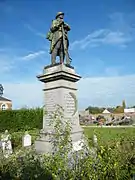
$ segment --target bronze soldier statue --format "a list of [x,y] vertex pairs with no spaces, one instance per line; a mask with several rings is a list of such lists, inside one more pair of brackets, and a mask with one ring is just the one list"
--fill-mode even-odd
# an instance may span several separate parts
[[60,63],[63,63],[64,61],[65,55],[66,57],[66,64],[69,65],[70,65],[71,61],[71,57],[70,59],[68,51],[69,43],[67,32],[71,30],[70,29],[69,25],[65,23],[63,17],[64,19],[64,13],[62,12],[58,12],[56,16],[56,19],[52,21],[52,24],[49,32],[48,33],[46,38],[50,41],[51,41],[50,50],[51,57],[51,61],[52,65],[55,64],[56,64],[56,56],[59,56],[60,58]]

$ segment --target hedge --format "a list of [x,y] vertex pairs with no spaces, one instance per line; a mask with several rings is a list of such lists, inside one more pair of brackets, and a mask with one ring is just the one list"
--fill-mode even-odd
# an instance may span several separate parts
[[41,129],[42,127],[43,114],[43,110],[41,108],[37,108],[35,109],[28,109],[14,110],[0,111],[0,132],[2,132],[6,130],[6,129],[10,131],[11,132],[23,131],[34,129]]

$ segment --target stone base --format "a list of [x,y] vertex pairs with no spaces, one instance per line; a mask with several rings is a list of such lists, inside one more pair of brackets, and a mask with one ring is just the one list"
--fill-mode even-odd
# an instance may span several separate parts
[[[50,153],[54,150],[52,150],[52,145],[49,139],[49,135],[45,134],[47,133],[43,133],[41,134],[41,138],[39,138],[39,139],[35,141],[35,148],[37,152],[41,154]],[[81,149],[83,147],[80,144],[80,140],[81,140],[83,135],[83,131],[80,127],[80,129],[75,131],[71,133],[71,137],[73,145],[73,150],[71,151],[76,151]]]
[[49,140],[49,136],[48,134],[53,132],[53,127],[51,127],[50,123],[53,119],[51,116],[56,109],[57,105],[58,105],[63,108],[63,120],[71,122],[72,132],[71,131],[71,136],[73,144],[81,140],[82,138],[83,131],[81,127],[80,128],[79,120],[77,94],[77,86],[76,82],[80,80],[81,77],[77,74],[76,73],[73,67],[62,64],[54,64],[56,65],[51,65],[44,67],[43,74],[36,77],[40,80],[40,81],[44,83],[45,87],[44,88],[45,110],[48,112],[44,114],[43,119],[43,129],[40,134],[40,138],[35,143],[35,147],[38,153],[44,153],[51,152],[52,150],[52,146]]
[[37,153],[43,154],[52,152],[52,146],[50,142],[45,140],[39,140],[41,139],[35,141],[35,148]]

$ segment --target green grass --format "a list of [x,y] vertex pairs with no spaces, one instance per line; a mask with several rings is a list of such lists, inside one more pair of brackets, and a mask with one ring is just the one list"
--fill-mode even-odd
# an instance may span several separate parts
[[101,128],[89,127],[85,127],[84,130],[85,135],[89,138],[91,139],[94,133],[96,134],[98,138],[102,141],[109,142],[107,141],[112,141],[120,139],[120,138],[131,139],[135,140],[135,128],[125,128],[127,127],[123,128]]
[[[98,138],[98,142],[101,142],[101,144],[105,143],[106,144],[115,143],[115,142],[120,140],[121,139],[125,139],[123,140],[135,142],[135,128],[122,128],[124,127],[118,128],[110,128],[112,127],[107,128],[91,127],[84,127],[84,132],[87,137],[88,137],[90,145],[93,141],[92,138],[94,133],[95,134],[96,134]],[[20,148],[22,145],[22,136],[24,135],[25,131],[19,131],[21,132],[17,132],[11,133],[12,137],[12,142],[13,140],[15,144],[15,148]],[[39,131],[38,129],[35,129],[28,131],[31,136],[32,136],[32,142],[33,144],[39,135]]]

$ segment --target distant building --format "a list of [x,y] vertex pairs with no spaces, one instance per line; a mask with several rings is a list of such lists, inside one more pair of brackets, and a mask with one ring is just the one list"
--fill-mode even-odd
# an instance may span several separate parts
[[89,115],[89,111],[87,110],[81,110],[80,112],[79,110],[79,115],[82,116],[88,116]]
[[12,109],[12,101],[6,98],[2,97],[4,89],[2,84],[0,84],[0,110],[8,110]]
[[8,99],[1,96],[0,97],[0,110],[8,110],[12,109],[12,101]]
[[135,108],[126,108],[128,109],[124,109],[124,113],[135,113]]
[[111,112],[106,109],[101,113],[104,114],[111,114]]

